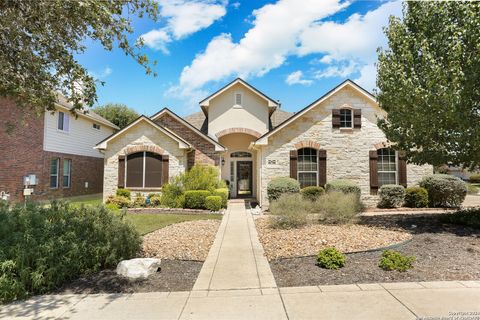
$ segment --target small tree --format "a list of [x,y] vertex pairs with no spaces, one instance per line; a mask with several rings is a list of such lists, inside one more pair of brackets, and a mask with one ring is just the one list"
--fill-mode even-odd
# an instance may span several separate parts
[[99,115],[103,117],[119,127],[121,129],[125,127],[133,121],[139,117],[139,114],[134,110],[123,104],[117,104],[112,103],[96,107],[92,110]]

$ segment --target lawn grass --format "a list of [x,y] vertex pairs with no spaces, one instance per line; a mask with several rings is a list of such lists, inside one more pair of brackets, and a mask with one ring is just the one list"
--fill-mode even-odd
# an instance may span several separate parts
[[218,214],[169,214],[127,214],[126,219],[132,223],[140,234],[143,235],[172,224],[187,221],[197,220],[218,219],[222,219],[223,216]]

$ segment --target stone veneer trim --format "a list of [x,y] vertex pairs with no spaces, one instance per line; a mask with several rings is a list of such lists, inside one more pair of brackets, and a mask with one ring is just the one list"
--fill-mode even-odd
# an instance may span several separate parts
[[254,130],[246,128],[240,128],[236,127],[238,128],[230,128],[222,130],[217,133],[216,134],[217,138],[220,138],[226,135],[236,133],[241,133],[248,134],[255,137],[255,138],[259,138],[261,135],[262,134]]

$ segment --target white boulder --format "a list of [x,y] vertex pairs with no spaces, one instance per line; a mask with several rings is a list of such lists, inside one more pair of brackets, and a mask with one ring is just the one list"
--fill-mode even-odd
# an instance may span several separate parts
[[149,258],[134,258],[136,259],[125,260],[121,261],[117,266],[116,273],[123,276],[134,279],[139,278],[145,278],[152,274],[156,273],[160,267],[161,263],[161,259]]

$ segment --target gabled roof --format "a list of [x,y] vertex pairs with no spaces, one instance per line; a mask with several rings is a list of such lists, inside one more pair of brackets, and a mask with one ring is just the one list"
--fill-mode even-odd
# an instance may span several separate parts
[[274,109],[279,106],[278,102],[269,97],[265,94],[249,84],[247,82],[240,78],[236,78],[236,79],[226,85],[206,98],[199,102],[199,103],[202,108],[210,106],[209,105],[210,101],[222,93],[229,89],[235,85],[240,83],[241,84],[254,93],[264,99],[268,102],[268,107]]
[[376,98],[369,92],[351,80],[349,78],[316,100],[287,119],[281,123],[276,127],[258,138],[253,144],[262,145],[267,144],[267,138],[275,133],[279,131],[283,128],[296,120],[319,104],[326,100],[339,91],[348,86],[356,90],[364,96],[373,102],[378,105]]
[[175,113],[166,107],[161,110],[152,116],[151,119],[153,121],[159,118],[164,114],[168,114],[186,126],[198,135],[209,142],[215,145],[215,151],[225,151],[227,147],[225,147],[217,141],[213,139],[213,138],[202,132],[194,126],[184,119],[179,116]]
[[155,123],[149,118],[144,115],[142,115],[126,127],[115,133],[111,135],[97,144],[94,148],[96,149],[105,150],[107,147],[108,142],[127,131],[141,122],[145,122],[160,131],[174,140],[178,142],[180,149],[189,149],[192,147],[189,143],[179,136],[166,128],[160,126]]

